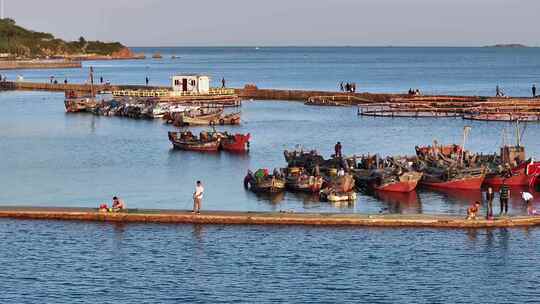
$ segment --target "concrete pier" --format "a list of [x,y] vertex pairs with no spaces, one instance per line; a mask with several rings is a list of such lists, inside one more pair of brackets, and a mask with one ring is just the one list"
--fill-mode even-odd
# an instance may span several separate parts
[[540,217],[524,216],[516,216],[499,218],[492,220],[479,219],[475,220],[466,220],[464,216],[432,215],[409,215],[393,214],[379,215],[357,214],[327,213],[294,213],[272,212],[240,212],[218,211],[204,211],[199,214],[194,214],[189,211],[169,210],[131,209],[125,212],[112,213],[108,212],[100,212],[92,208],[36,207],[0,207],[0,218],[48,220],[89,221],[102,222],[166,223],[189,224],[228,225],[296,225],[329,226],[371,227],[444,228],[484,228],[507,227],[527,227],[540,225]]
[[82,66],[80,61],[62,60],[34,60],[20,61],[17,60],[13,61],[0,61],[0,70],[28,69],[52,69],[75,68],[81,68]]

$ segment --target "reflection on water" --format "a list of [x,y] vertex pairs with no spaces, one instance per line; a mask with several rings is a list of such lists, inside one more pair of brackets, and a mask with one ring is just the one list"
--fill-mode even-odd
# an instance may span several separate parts
[[422,213],[421,202],[419,197],[416,191],[405,193],[394,192],[380,191],[376,191],[372,194],[381,201],[383,206],[381,211],[391,213]]

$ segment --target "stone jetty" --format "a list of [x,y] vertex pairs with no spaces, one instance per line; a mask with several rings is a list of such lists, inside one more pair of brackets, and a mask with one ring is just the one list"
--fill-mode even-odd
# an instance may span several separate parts
[[203,211],[199,214],[194,214],[186,210],[167,210],[133,209],[123,212],[100,212],[93,208],[41,207],[7,207],[0,207],[0,218],[47,220],[89,221],[99,222],[146,223],[206,224],[211,225],[293,225],[326,226],[377,227],[402,228],[400,227],[417,228],[486,228],[509,227],[524,227],[540,225],[540,217],[526,216],[515,216],[499,218],[492,220],[479,219],[475,220],[466,220],[464,216],[434,215],[425,215],[379,214],[375,215],[363,214],[319,213],[268,212]]

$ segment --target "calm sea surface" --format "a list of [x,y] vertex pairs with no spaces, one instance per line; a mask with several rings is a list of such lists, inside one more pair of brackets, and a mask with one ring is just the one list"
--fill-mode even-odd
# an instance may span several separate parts
[[[0,235],[4,241],[0,251],[0,303],[32,303],[115,302],[122,303],[145,302],[423,302],[537,302],[539,230],[506,229],[473,231],[408,229],[328,229],[297,227],[204,227],[185,225],[126,225],[0,220]],[[0,205],[75,206],[95,206],[119,194],[130,207],[188,209],[194,182],[199,179],[207,186],[203,208],[216,210],[426,213],[464,214],[469,203],[480,198],[481,192],[439,192],[422,190],[406,195],[360,195],[355,205],[330,205],[309,196],[288,193],[272,197],[258,196],[244,190],[241,182],[247,169],[284,167],[283,150],[302,146],[329,155],[336,141],[342,141],[345,153],[413,154],[416,144],[430,144],[434,138],[445,143],[459,142],[464,125],[473,126],[467,147],[477,152],[494,153],[502,142],[502,130],[511,126],[504,123],[469,122],[458,119],[383,119],[357,117],[355,109],[309,107],[297,102],[247,101],[242,108],[243,125],[225,130],[252,133],[252,150],[248,155],[206,154],[172,151],[166,131],[174,129],[160,122],[64,114],[63,94],[40,92],[1,92],[0,97]],[[492,95],[497,83],[510,95],[528,95],[532,83],[540,84],[540,49],[430,48],[230,48],[138,49],[149,54],[159,50],[166,58],[161,60],[85,62],[85,67],[95,66],[96,76],[115,83],[143,83],[147,74],[153,84],[167,85],[172,74],[193,72],[210,74],[216,82],[224,76],[232,87],[252,83],[265,88],[336,89],[338,81],[354,81],[362,91],[399,92],[418,87],[426,93]],[[46,81],[51,75],[74,82],[85,82],[88,70],[69,70],[9,71],[8,79],[20,74],[28,81]],[[530,156],[540,156],[539,124],[527,124],[524,142]],[[517,196],[511,198],[511,214],[524,214],[523,206]],[[540,192],[535,202],[540,209]]]

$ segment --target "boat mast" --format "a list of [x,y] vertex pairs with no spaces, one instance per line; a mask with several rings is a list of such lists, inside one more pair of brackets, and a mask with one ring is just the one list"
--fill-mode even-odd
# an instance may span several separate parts
[[94,67],[90,67],[90,76],[89,74],[90,79],[91,91],[91,96],[94,97],[95,97],[94,85],[93,68]]
[[471,129],[471,127],[469,126],[464,126],[463,131],[463,140],[461,148],[461,154],[460,161],[462,165],[463,163],[464,154],[465,148],[465,144],[469,133]]

